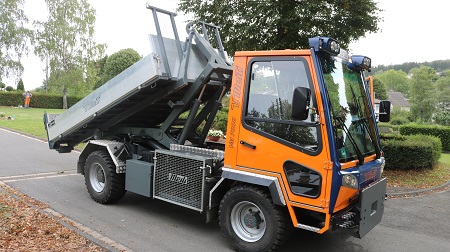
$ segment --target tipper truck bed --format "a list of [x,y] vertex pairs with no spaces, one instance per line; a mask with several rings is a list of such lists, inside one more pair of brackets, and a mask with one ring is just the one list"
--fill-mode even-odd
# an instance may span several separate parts
[[[48,136],[50,148],[62,152],[71,151],[76,144],[93,138],[96,131],[116,127],[155,127],[166,121],[173,111],[174,107],[182,108],[182,112],[187,111],[194,97],[201,87],[205,89],[201,98],[203,103],[212,99],[219,89],[221,93],[224,87],[229,88],[230,83],[228,78],[231,73],[232,69],[214,50],[206,41],[197,34],[192,34],[193,38],[197,43],[184,43],[153,35],[149,36],[153,46],[153,53],[143,58],[126,70],[115,77],[60,115],[50,115],[46,114],[44,119]],[[185,58],[177,52],[177,46],[183,46]],[[198,76],[202,76],[203,80],[198,80]],[[162,47],[159,38],[163,43]]]

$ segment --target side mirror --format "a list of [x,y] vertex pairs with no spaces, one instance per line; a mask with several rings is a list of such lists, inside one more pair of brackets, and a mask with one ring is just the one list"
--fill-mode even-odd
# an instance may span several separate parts
[[382,100],[384,101],[380,101],[379,112],[379,121],[382,122],[389,122],[390,120],[390,113],[391,105],[390,101],[386,100]]
[[308,110],[310,103],[311,91],[309,88],[303,87],[298,87],[294,89],[292,103],[292,116],[291,114],[292,119],[297,120],[306,120],[308,117]]

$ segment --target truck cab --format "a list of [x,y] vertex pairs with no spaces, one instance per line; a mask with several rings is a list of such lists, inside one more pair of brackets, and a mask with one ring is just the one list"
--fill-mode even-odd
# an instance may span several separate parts
[[[276,179],[280,186],[278,192],[281,204],[286,206],[294,226],[319,233],[342,227],[360,227],[354,235],[362,237],[382,219],[386,182],[381,176],[384,165],[372,104],[363,71],[370,69],[370,59],[362,56],[349,57],[346,51],[339,48],[337,41],[327,38],[317,37],[310,40],[311,50],[253,51],[235,53],[226,145],[224,170],[227,177],[239,170],[241,180],[251,181],[255,174]],[[361,211],[370,211],[369,217],[361,224]],[[361,205],[362,195],[370,201],[369,207]],[[375,188],[361,193],[366,187]],[[333,51],[332,46],[339,49]]]

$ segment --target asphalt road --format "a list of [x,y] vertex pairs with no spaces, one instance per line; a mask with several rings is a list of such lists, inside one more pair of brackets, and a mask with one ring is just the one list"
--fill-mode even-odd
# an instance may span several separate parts
[[[52,209],[134,251],[231,251],[226,241],[222,236],[217,221],[206,224],[203,217],[194,211],[160,201],[150,199],[128,192],[123,199],[113,205],[100,205],[91,200],[84,183],[84,177],[75,173],[78,153],[61,154],[49,149],[47,143],[26,137],[0,129],[0,181],[48,205]],[[330,232],[320,235],[298,229],[282,251],[398,251],[418,252],[427,251],[450,251],[450,220],[450,190],[439,193],[420,197],[400,199],[391,199],[387,201],[382,222],[362,239],[354,238],[343,232]]]

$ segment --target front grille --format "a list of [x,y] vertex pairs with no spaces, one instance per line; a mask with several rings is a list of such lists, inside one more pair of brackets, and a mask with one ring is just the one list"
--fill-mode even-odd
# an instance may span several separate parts
[[202,212],[203,210],[203,191],[205,172],[205,167],[211,163],[212,163],[211,157],[192,155],[193,153],[177,152],[166,150],[156,150],[155,155],[154,189],[154,198],[157,198],[166,201]]

